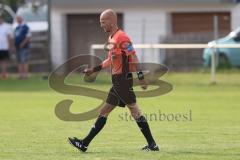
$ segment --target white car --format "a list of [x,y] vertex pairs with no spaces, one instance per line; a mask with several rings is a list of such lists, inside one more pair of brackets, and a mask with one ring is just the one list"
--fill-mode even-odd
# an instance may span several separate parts
[[[20,15],[22,16],[29,27],[31,32],[34,33],[43,32],[47,32],[48,30],[48,22],[47,17],[48,19],[47,12],[48,14],[48,9],[47,5],[38,6],[36,10],[33,9],[35,8],[31,5],[33,4],[26,4],[26,5],[19,7],[16,13],[16,15]],[[17,25],[17,23],[15,20],[14,23],[14,29]]]

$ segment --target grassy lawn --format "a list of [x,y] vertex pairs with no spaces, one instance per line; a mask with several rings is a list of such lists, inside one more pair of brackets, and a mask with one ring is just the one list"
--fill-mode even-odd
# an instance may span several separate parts
[[[107,159],[118,160],[123,159],[141,160],[152,159],[169,160],[176,159],[191,160],[202,159],[217,160],[222,159],[231,160],[240,159],[240,83],[240,71],[228,72],[221,72],[217,74],[217,85],[213,85],[209,84],[210,76],[209,72],[199,72],[193,73],[168,73],[161,78],[171,83],[174,88],[171,92],[163,96],[148,98],[138,98],[138,104],[140,105],[142,112],[148,116],[154,114],[159,118],[159,114],[167,116],[169,119],[165,118],[154,120],[149,120],[150,127],[155,138],[161,149],[161,152],[144,152],[140,150],[146,143],[135,122],[125,115],[129,115],[127,108],[116,108],[108,118],[107,123],[101,133],[93,140],[86,153],[81,153],[68,144],[67,137],[70,136],[84,137],[88,132],[95,120],[75,122],[66,122],[59,119],[55,116],[54,109],[56,104],[63,99],[74,99],[71,111],[75,113],[86,111],[95,107],[102,101],[92,98],[80,96],[66,95],[58,93],[49,88],[47,80],[43,80],[40,75],[33,75],[29,80],[19,80],[13,77],[5,81],[0,80],[0,160],[74,160],[81,159],[102,160]],[[99,82],[90,86],[100,90],[108,91],[110,83]],[[173,120],[170,117],[178,114],[188,116],[187,119]],[[74,83],[78,84],[78,77],[68,80]]]

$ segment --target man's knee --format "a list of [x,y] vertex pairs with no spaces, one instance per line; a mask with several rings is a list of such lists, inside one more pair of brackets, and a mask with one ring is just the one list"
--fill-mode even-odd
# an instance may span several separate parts
[[106,103],[99,111],[99,115],[102,116],[107,117],[111,111],[116,107],[112,105]]
[[110,112],[108,112],[103,108],[102,107],[99,111],[99,115],[102,116],[107,117]]
[[131,105],[127,105],[131,113],[131,114],[135,120],[136,119],[139,118],[141,115],[141,111],[137,105],[135,104],[129,104]]
[[140,110],[137,104],[135,103],[131,104],[127,104],[127,108],[128,107],[130,111],[140,111]]

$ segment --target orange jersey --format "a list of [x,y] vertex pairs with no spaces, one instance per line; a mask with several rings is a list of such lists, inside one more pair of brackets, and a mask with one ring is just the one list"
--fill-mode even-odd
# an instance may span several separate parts
[[112,75],[126,73],[135,71],[135,64],[131,64],[133,63],[137,63],[138,62],[136,56],[135,51],[128,36],[127,37],[126,33],[121,30],[117,30],[115,34],[114,35],[109,37],[108,42],[109,45],[111,45],[111,47],[108,53],[108,55],[107,59],[103,61],[102,66],[102,68],[106,68],[110,66],[111,66],[111,71]]

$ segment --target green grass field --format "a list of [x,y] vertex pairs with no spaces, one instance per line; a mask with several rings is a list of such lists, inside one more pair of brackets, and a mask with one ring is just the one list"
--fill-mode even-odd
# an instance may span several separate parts
[[[217,74],[218,85],[209,85],[210,75],[208,72],[186,73],[169,73],[163,76],[163,79],[173,84],[174,88],[170,93],[159,97],[147,98],[139,98],[138,102],[141,107],[142,112],[148,115],[159,112],[167,114],[188,114],[191,109],[191,120],[169,121],[165,120],[150,121],[149,123],[153,134],[157,142],[161,148],[161,152],[144,152],[140,150],[146,143],[135,122],[121,119],[121,116],[128,112],[127,108],[116,108],[108,118],[107,124],[100,134],[94,139],[86,153],[81,153],[67,143],[67,136],[85,137],[95,120],[80,122],[66,122],[59,119],[55,116],[54,109],[56,104],[61,100],[67,98],[73,99],[74,101],[71,111],[76,113],[89,110],[99,104],[101,101],[91,98],[78,96],[64,95],[56,92],[49,88],[47,80],[42,80],[40,75],[35,75],[31,78],[25,81],[17,79],[13,77],[6,81],[0,80],[0,160],[73,160],[82,159],[101,160],[105,159],[118,160],[127,160],[125,159],[140,160],[154,159],[167,160],[175,159],[192,160],[200,159],[217,160],[221,159],[232,160],[240,159],[240,71],[222,72]],[[98,89],[105,90],[109,90],[109,84],[104,83],[93,85]]]

